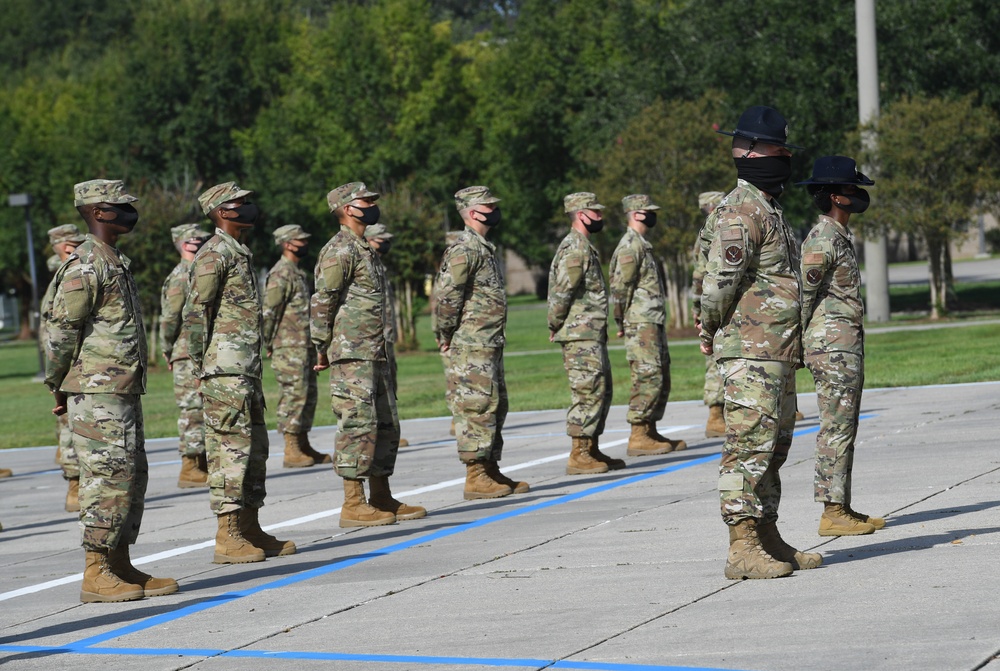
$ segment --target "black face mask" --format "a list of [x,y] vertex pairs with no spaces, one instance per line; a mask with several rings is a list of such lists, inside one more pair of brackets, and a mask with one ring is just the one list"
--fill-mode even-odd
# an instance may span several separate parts
[[247,225],[251,225],[255,224],[260,214],[259,208],[254,203],[243,203],[245,204],[232,208],[227,208],[237,214],[237,216],[229,220],[233,222]]
[[854,194],[838,194],[849,199],[849,203],[845,205],[836,205],[841,209],[850,213],[859,214],[864,212],[868,209],[870,202],[870,194],[865,190],[858,187]]
[[358,221],[367,226],[376,224],[380,217],[380,208],[376,205],[369,206],[371,207],[363,208],[355,207],[355,209],[360,210],[362,213],[361,217],[355,217]]
[[380,256],[386,255],[389,251],[391,247],[391,241],[382,238],[379,242],[379,246],[377,251]]
[[103,212],[109,213],[112,212],[116,214],[115,218],[107,222],[125,228],[129,231],[133,230],[139,220],[139,215],[135,208],[130,204],[122,204],[120,205],[110,205],[106,207],[98,208]]
[[654,211],[643,211],[644,219],[640,221],[649,228],[651,228],[655,226],[657,222],[657,213]]
[[485,218],[480,222],[489,227],[493,227],[499,224],[502,218],[501,212],[499,207],[495,207],[493,211],[487,213],[479,212],[477,213]]
[[775,197],[780,196],[784,188],[784,184],[789,178],[791,174],[791,156],[765,156],[754,158],[734,158],[734,162],[737,169],[738,177]]
[[295,257],[300,259],[305,257],[307,250],[306,246],[295,248],[288,248]]
[[597,233],[604,229],[604,224],[603,220],[595,220],[588,217],[584,215],[585,219],[584,226],[589,233]]

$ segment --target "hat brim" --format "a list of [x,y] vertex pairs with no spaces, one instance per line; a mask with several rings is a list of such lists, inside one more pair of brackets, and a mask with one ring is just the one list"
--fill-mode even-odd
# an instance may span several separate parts
[[661,209],[660,206],[652,205],[637,207],[626,210],[626,212],[641,211],[655,211]]
[[380,198],[380,194],[376,192],[366,190],[360,193],[355,194],[352,200],[363,199],[368,199],[377,200]]
[[218,204],[220,205],[242,198],[244,198],[254,194],[254,191],[250,190],[241,189],[235,194],[229,197],[225,200]]
[[108,203],[115,204],[124,204],[136,202],[140,199],[130,194],[126,193],[116,199],[103,201]]
[[730,131],[716,130],[717,133],[732,137],[742,137],[758,143],[764,143],[791,149],[804,150],[804,147],[782,140],[765,136],[754,136],[737,131]]
[[861,179],[849,180],[842,180],[834,179],[830,180],[816,179],[811,178],[804,181],[797,182],[794,184],[798,186],[817,185],[828,185],[833,186],[840,185],[873,186],[875,182],[860,172],[857,176]]

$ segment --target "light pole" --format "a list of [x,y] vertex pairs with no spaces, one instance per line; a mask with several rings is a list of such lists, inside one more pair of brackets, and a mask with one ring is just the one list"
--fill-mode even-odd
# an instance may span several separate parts
[[[31,317],[34,321],[36,333],[39,331],[40,321],[37,273],[33,241],[32,222],[30,212],[32,201],[30,194],[26,193],[9,194],[8,202],[10,207],[25,207],[25,217],[27,252],[31,283],[32,300],[31,307]],[[39,379],[44,379],[44,362],[41,339],[39,337],[38,342]]]

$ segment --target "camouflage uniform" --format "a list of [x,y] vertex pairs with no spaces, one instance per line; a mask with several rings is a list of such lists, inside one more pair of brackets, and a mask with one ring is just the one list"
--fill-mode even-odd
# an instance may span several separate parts
[[[198,252],[191,266],[190,292],[184,305],[182,331],[187,341],[187,350],[199,377],[204,407],[205,440],[209,471],[210,505],[215,515],[224,515],[245,508],[257,509],[263,506],[266,495],[265,482],[269,445],[264,416],[264,399],[261,383],[261,362],[262,326],[261,305],[250,249],[219,228],[214,235]],[[212,188],[199,198],[206,214],[220,204],[251,194],[230,183],[224,189]]]
[[316,371],[312,368],[316,363],[316,352],[309,337],[309,309],[310,293],[307,273],[291,260],[281,257],[267,275],[263,312],[263,335],[265,348],[272,353],[271,365],[280,388],[280,396],[277,409],[278,432],[282,433],[303,434],[311,431],[317,403]]
[[725,382],[725,415],[727,434],[720,470],[719,486],[723,519],[731,526],[749,518],[771,522],[776,521],[780,492],[779,470],[791,447],[795,408],[794,371],[801,358],[800,323],[799,248],[778,204],[753,185],[742,179],[720,204],[706,225],[718,231],[710,243],[701,303],[702,342],[711,343]]
[[[692,276],[693,314],[696,321],[700,319],[703,288],[703,281],[710,247],[716,233],[715,226],[715,219],[708,217],[705,224],[700,232],[694,248],[694,266]],[[712,356],[706,356],[706,369],[704,378],[703,397],[704,404],[708,406],[720,406],[724,405],[723,381],[717,364]],[[706,192],[699,197],[699,206],[704,208],[710,205],[717,205],[724,195],[720,192]]]
[[[141,525],[148,474],[142,418],[141,394],[145,394],[147,357],[146,340],[137,288],[129,268],[131,261],[116,249],[89,235],[56,273],[56,289],[46,327],[46,385],[66,394],[73,444],[79,459],[82,544],[89,551],[108,551],[135,543]],[[75,205],[135,202],[119,180],[95,180],[75,185]]]
[[[331,404],[338,421],[334,466],[339,476],[353,480],[393,474],[399,442],[399,421],[386,359],[384,325],[385,275],[376,253],[364,238],[342,225],[340,231],[322,248],[315,269],[316,290],[311,299],[311,339],[317,351],[326,352],[330,364]],[[377,195],[362,186],[349,200]],[[329,194],[331,210],[335,209],[333,201],[337,189]]]
[[438,342],[449,346],[446,371],[449,390],[448,403],[455,422],[459,456],[463,462],[500,461],[503,446],[502,431],[509,407],[503,364],[507,307],[505,287],[494,245],[472,228],[467,227],[445,250],[435,289],[436,338]]
[[626,356],[629,362],[632,383],[627,420],[630,424],[654,423],[663,417],[670,390],[670,360],[665,329],[665,295],[664,284],[659,264],[653,255],[652,246],[646,239],[631,227],[627,228],[612,257],[609,274],[614,317],[620,331],[624,332],[626,340]]
[[[395,350],[395,344],[398,340],[396,311],[395,306],[395,293],[393,285],[380,253],[376,253],[375,257],[382,266],[386,278],[384,308],[385,306],[385,327],[384,331],[387,363],[391,379],[391,385],[393,392],[398,394],[398,368]],[[364,236],[366,240],[390,240],[394,237],[383,224],[375,224],[366,227]]]
[[861,280],[851,235],[847,229],[831,217],[822,214],[802,244],[802,302],[801,311],[804,361],[815,379],[821,424],[816,449],[815,501],[851,505],[851,475],[863,384],[864,335],[863,330],[864,308],[861,296]]
[[603,433],[612,398],[611,370],[607,352],[607,290],[597,250],[583,234],[571,229],[558,247],[550,268],[548,296],[548,327],[562,347],[565,370],[568,376],[572,399],[567,416],[567,434],[572,437],[596,438]]

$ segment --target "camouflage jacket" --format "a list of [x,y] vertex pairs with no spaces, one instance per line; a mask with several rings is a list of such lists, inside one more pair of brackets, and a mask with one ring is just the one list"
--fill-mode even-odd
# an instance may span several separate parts
[[85,240],[58,270],[54,281],[57,285],[46,327],[46,384],[52,389],[72,393],[143,394],[146,387],[147,345],[137,288],[129,268],[131,261],[119,251],[88,234]]
[[186,260],[182,259],[168,275],[162,287],[160,300],[161,310],[159,323],[160,327],[160,347],[168,361],[172,362],[189,358],[184,339],[179,338],[181,331],[183,307],[189,292],[189,281],[191,262]]
[[821,214],[817,223],[808,234],[802,245],[802,302],[801,311],[803,350],[806,357],[834,351],[848,352],[863,355],[863,330],[864,308],[861,296],[861,279],[855,252],[849,231],[834,219]]
[[284,348],[308,349],[312,347],[309,334],[310,289],[307,273],[294,262],[282,256],[271,269],[267,277],[263,305],[263,338],[265,349],[270,350]]
[[394,287],[384,263],[378,253],[374,256],[382,266],[383,274],[386,279],[385,286],[384,309],[384,319],[385,323],[384,332],[385,338],[387,343],[395,344],[398,340],[396,324],[395,293]]
[[250,249],[218,228],[215,235],[203,245],[192,262],[189,293],[183,309],[182,337],[186,338],[189,356],[201,378],[218,375],[241,375],[259,379],[261,375],[262,318],[260,301]]
[[717,234],[711,243],[704,280],[702,302],[702,342],[712,343],[715,359],[739,358],[788,361],[798,364],[801,360],[799,248],[778,204],[748,182],[739,180],[736,188],[722,202],[711,215]]
[[435,289],[436,337],[440,343],[490,348],[502,348],[505,344],[505,327],[507,315],[507,304],[505,286],[496,255],[496,247],[473,229],[466,227],[454,242],[445,249]]
[[51,319],[52,309],[52,305],[58,285],[56,281],[57,275],[53,275],[52,279],[48,285],[41,299],[39,309],[39,314],[38,335],[40,346],[44,351],[46,347],[47,338],[46,329],[47,322]]
[[342,226],[340,231],[322,248],[315,269],[316,290],[311,299],[310,309],[312,342],[318,351],[327,353],[330,363],[347,359],[368,360],[385,360],[385,283],[384,267],[367,241],[353,233],[349,228]]
[[709,216],[699,233],[694,249],[694,257],[692,277],[693,315],[696,320],[700,319],[704,277],[710,248],[716,233],[716,219]]
[[561,342],[579,340],[592,340],[607,341],[607,289],[597,250],[583,234],[572,229],[558,247],[550,268],[548,295],[548,329],[555,334],[554,341]]
[[665,289],[660,266],[653,253],[652,244],[632,228],[627,228],[625,233],[614,252],[611,261],[609,273],[613,315],[620,331],[626,324],[653,323],[661,325],[665,323]]

